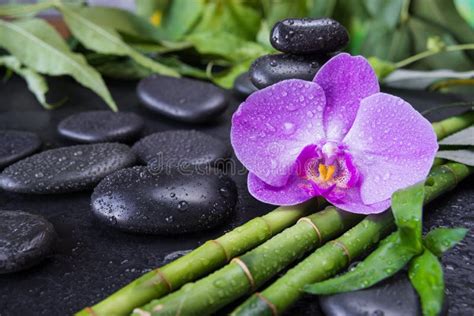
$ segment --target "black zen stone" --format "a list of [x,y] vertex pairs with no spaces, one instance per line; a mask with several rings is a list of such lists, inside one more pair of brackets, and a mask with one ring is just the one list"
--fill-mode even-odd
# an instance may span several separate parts
[[0,170],[15,162],[33,153],[39,149],[41,145],[41,141],[37,135],[31,132],[10,130],[2,130],[0,133]]
[[216,169],[210,169],[205,173],[183,173],[176,169],[172,169],[164,173],[152,173],[148,167],[141,166],[121,170],[107,177],[96,187],[92,196],[92,206],[93,212],[103,223],[124,231],[138,233],[172,235],[206,230],[214,227],[222,223],[232,215],[237,198],[236,187],[232,180]]
[[326,52],[335,52],[340,50],[346,46],[349,40],[349,36],[347,31],[341,24],[334,20],[328,18],[316,19],[302,18],[304,19],[286,19],[276,23],[271,32],[270,40],[273,47],[282,52],[297,54],[310,54]]
[[55,231],[51,223],[41,216],[19,211],[0,211],[0,274],[15,272],[29,268],[43,260],[51,251],[56,235]]
[[322,309],[326,315],[351,316],[375,315],[392,316],[407,315],[414,316],[421,315],[421,310],[417,294],[410,282],[405,272],[402,272],[395,275],[395,276],[367,289],[333,295],[319,297],[319,301]]
[[111,142],[126,142],[134,140],[143,128],[144,122],[140,116],[131,112],[121,112],[115,113],[111,111],[88,111],[75,114],[68,117],[59,123],[58,129],[59,134],[66,138],[77,142],[86,143]]
[[165,167],[183,167],[191,165],[201,165],[218,166],[224,164],[231,154],[230,150],[226,143],[214,137],[195,130],[174,130],[162,132],[154,133],[138,141],[132,148],[142,163],[146,163],[155,170]]
[[249,73],[245,72],[240,75],[236,78],[234,82],[233,89],[238,95],[242,97],[246,97],[258,90],[250,79]]
[[159,75],[152,75],[152,76],[142,79],[138,85],[137,90],[138,96],[145,107],[164,116],[177,120],[190,123],[200,123],[212,120],[225,111],[228,105],[226,96],[223,90],[212,84],[197,80],[185,78],[177,78]]
[[135,155],[128,146],[116,143],[100,143],[102,144],[81,145],[59,148],[45,151],[19,161],[5,169],[0,175],[0,187],[7,191],[22,193],[28,193],[41,194],[73,192],[91,188],[107,175],[115,171],[132,165],[136,159]]
[[255,60],[251,66],[249,74],[250,74],[250,78],[254,85],[260,89],[264,88],[283,80],[292,79],[300,79],[310,81],[312,81],[315,75],[327,58],[322,56],[309,56],[285,54],[273,54],[263,56]]

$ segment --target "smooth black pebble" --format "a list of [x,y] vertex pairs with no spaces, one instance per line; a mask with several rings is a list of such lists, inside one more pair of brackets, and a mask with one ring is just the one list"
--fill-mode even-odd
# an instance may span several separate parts
[[405,272],[402,272],[395,275],[395,276],[367,289],[333,295],[319,297],[319,301],[322,309],[327,316],[364,316],[368,315],[381,316],[392,316],[407,315],[414,316],[421,315],[421,310],[417,294],[410,282]]
[[338,22],[332,19],[327,18],[317,19],[301,18],[303,19],[287,19],[277,22],[272,29],[270,39],[272,46],[276,49],[282,52],[297,54],[311,54],[325,52],[335,52],[340,50],[346,46],[349,40],[349,36],[347,30]]
[[214,227],[222,223],[232,215],[237,198],[236,187],[232,180],[216,169],[209,169],[207,173],[184,174],[177,169],[173,169],[165,173],[153,173],[147,167],[141,166],[121,170],[107,177],[96,187],[92,196],[92,206],[93,212],[103,223],[124,231],[137,233],[175,235],[206,230]]
[[51,251],[56,235],[53,225],[41,216],[20,211],[0,211],[0,274],[15,272],[29,268],[43,260]]
[[60,122],[58,126],[58,130],[59,134],[66,138],[77,142],[86,143],[111,142],[126,142],[134,140],[143,128],[144,122],[142,118],[135,113],[127,112],[119,112],[115,113],[110,111],[88,111],[72,115]]
[[255,60],[251,66],[249,74],[250,74],[250,78],[254,85],[260,89],[264,88],[281,81],[289,79],[298,79],[312,81],[318,71],[322,65],[328,58],[324,56],[308,56],[285,54],[273,54],[263,56]]
[[17,161],[33,153],[39,149],[41,145],[41,141],[35,133],[23,131],[9,130],[0,130],[0,170]]
[[240,75],[235,79],[233,89],[238,95],[242,97],[246,97],[259,89],[255,86],[251,80],[248,72],[245,72]]
[[138,95],[144,106],[153,111],[173,119],[190,123],[200,123],[213,120],[219,115],[225,111],[228,105],[227,98],[223,90],[212,84],[197,80],[185,78],[177,78],[159,75],[152,75],[152,76],[142,79],[138,85],[137,90]]
[[191,165],[195,166],[198,165],[219,166],[224,164],[231,154],[229,147],[222,141],[210,135],[194,130],[174,130],[155,133],[148,136],[135,143],[132,149],[137,155],[141,162],[149,165],[154,170],[159,170],[164,167],[185,167]]
[[19,161],[5,169],[0,175],[0,187],[7,191],[22,193],[28,193],[41,194],[73,192],[91,188],[107,175],[115,171],[132,165],[136,160],[136,156],[127,145],[115,143],[99,143],[101,144],[81,145],[58,148],[42,152]]

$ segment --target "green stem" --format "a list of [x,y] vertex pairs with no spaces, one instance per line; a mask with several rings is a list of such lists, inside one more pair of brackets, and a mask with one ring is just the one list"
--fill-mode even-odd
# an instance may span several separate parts
[[[391,212],[385,212],[381,214],[367,216],[364,220],[334,241],[327,243],[290,270],[283,276],[260,293],[252,296],[235,310],[231,315],[273,315],[283,312],[304,294],[302,290],[304,285],[321,281],[328,278],[349,265],[351,260],[361,255],[389,233],[395,226]],[[455,187],[457,183],[468,176],[472,170],[462,164],[451,163],[434,168],[430,174],[425,186],[425,204],[433,200],[433,199]]]
[[224,306],[244,295],[252,292],[294,261],[323,243],[339,235],[363,219],[362,215],[348,213],[339,210],[331,206],[320,212],[306,218],[239,258],[240,262],[232,262],[223,268],[195,283],[188,284],[177,291],[161,299],[153,301],[141,308],[134,311],[134,315],[140,316],[161,315],[207,315],[217,311]]
[[279,207],[273,211],[261,217],[255,218],[215,240],[208,241],[198,248],[186,255],[160,268],[147,273],[92,307],[86,308],[75,315],[83,315],[106,316],[111,315],[127,315],[136,307],[147,303],[151,300],[161,297],[189,282],[197,279],[225,265],[230,259],[247,251],[257,246],[296,222],[301,217],[314,212],[324,200],[314,199],[303,204],[287,207]]
[[440,50],[427,50],[405,59],[394,64],[396,68],[401,68],[406,66],[419,60],[444,52],[449,52],[466,50],[470,50],[474,49],[474,43],[469,43],[471,44],[465,44],[448,46],[444,49]]

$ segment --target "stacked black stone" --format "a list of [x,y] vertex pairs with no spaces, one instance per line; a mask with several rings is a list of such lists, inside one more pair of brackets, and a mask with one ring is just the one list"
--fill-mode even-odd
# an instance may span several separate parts
[[273,47],[283,53],[267,55],[261,57],[255,60],[250,69],[249,74],[250,80],[257,88],[262,89],[283,80],[292,79],[312,80],[319,69],[331,56],[345,47],[350,39],[347,31],[341,24],[334,20],[328,18],[316,19],[305,18],[297,19],[290,18],[277,22],[272,29],[270,37],[270,41]]

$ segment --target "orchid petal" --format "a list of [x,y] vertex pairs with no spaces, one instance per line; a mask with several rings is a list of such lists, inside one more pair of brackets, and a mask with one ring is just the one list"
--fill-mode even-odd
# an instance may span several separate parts
[[237,157],[246,167],[250,171],[266,183],[273,186],[283,186],[293,172],[296,159],[305,146],[314,143],[324,137],[322,115],[325,104],[324,92],[316,83],[293,79],[295,80],[286,80],[254,93],[245,101],[233,115],[231,133],[231,142]]
[[277,205],[294,205],[308,200],[314,196],[304,189],[310,187],[307,182],[295,176],[290,177],[287,184],[281,187],[270,186],[257,177],[255,174],[249,173],[248,178],[248,187],[250,194],[260,201],[270,204]]
[[341,209],[352,213],[363,214],[376,214],[386,211],[390,206],[390,199],[371,204],[365,204],[361,197],[360,192],[360,188],[356,187],[344,191],[344,196],[340,197],[330,194],[324,196],[328,202]]
[[375,72],[365,58],[358,56],[353,57],[346,53],[341,53],[330,59],[318,72],[313,81],[323,88],[326,98],[326,108],[324,114],[324,123],[327,139],[339,141],[344,137],[351,127],[356,116],[359,106],[361,100],[366,97],[379,92],[379,87],[377,78]]
[[362,201],[366,204],[371,204],[389,199],[396,190],[412,185],[426,178],[432,165],[435,154],[438,148],[436,136],[430,123],[409,104],[400,98],[383,93],[377,93],[362,100],[357,116],[352,127],[343,141],[348,147],[353,157],[353,161],[363,176],[363,180],[360,187]]

